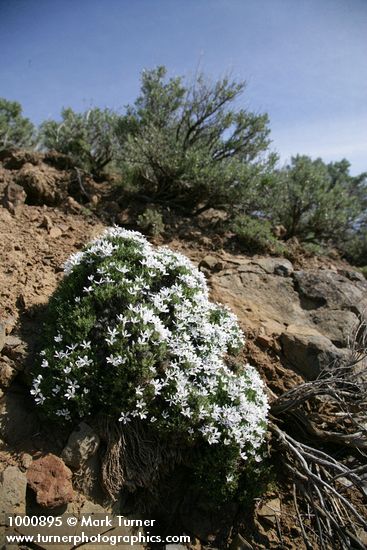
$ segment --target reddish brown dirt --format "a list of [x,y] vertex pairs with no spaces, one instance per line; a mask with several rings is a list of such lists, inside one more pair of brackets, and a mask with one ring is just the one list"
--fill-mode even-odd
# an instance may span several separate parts
[[15,217],[11,215],[6,209],[0,207],[0,237],[1,241],[0,258],[0,319],[14,323],[19,316],[20,312],[37,304],[46,303],[51,294],[62,276],[62,264],[72,252],[82,247],[92,237],[101,232],[103,225],[94,217],[87,217],[79,214],[65,213],[60,210],[45,206],[41,207],[25,205],[17,208]]

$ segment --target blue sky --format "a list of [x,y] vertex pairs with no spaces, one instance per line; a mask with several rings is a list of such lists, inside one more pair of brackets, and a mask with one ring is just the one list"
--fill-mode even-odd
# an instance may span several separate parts
[[271,123],[273,146],[284,162],[291,154],[304,153],[330,161],[345,157],[351,161],[353,174],[367,169],[367,0],[0,0],[0,96],[21,101],[26,115],[37,123],[47,118],[57,118],[63,105],[82,111],[92,105],[121,109],[136,98],[139,88],[139,76],[142,69],[164,64],[172,75],[186,74],[192,76],[199,68],[214,79],[230,71],[233,77],[246,80],[248,85],[242,102],[245,107],[258,112],[268,111]]

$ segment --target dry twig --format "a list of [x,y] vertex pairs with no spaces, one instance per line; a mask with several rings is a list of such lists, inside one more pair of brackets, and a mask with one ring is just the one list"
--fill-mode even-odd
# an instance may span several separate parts
[[[294,480],[293,491],[296,512],[306,547],[311,548],[310,533],[317,537],[320,548],[357,548],[364,549],[365,545],[361,537],[361,533],[367,533],[367,518],[362,504],[367,500],[367,485],[365,480],[367,472],[367,380],[366,369],[367,347],[367,321],[361,321],[351,342],[349,358],[343,364],[335,364],[324,370],[316,380],[304,383],[280,396],[272,403],[270,428],[275,440],[283,451],[284,463]],[[344,454],[354,452],[353,466],[348,462],[336,459],[335,448]],[[293,433],[307,437],[312,443],[308,445],[299,441]],[[308,511],[308,516],[300,511],[306,507]],[[326,446],[333,443],[333,453]],[[291,425],[292,436],[288,433]]]

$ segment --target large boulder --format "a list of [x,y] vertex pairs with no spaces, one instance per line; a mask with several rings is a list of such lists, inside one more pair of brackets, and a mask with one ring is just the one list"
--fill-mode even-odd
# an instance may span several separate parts
[[266,347],[279,341],[283,352],[280,359],[307,378],[315,378],[323,368],[345,359],[348,353],[348,347],[353,339],[360,318],[367,309],[367,281],[358,273],[348,270],[316,269],[294,271],[291,262],[282,258],[249,258],[228,256],[221,272],[216,274],[212,272],[210,280],[214,299],[223,302],[235,311],[245,331],[254,331],[262,341],[267,342]]
[[294,272],[292,263],[288,260],[284,258],[267,257],[265,258],[259,258],[252,261],[253,264],[261,267],[266,273],[271,274],[279,275],[281,276],[288,277]]
[[359,321],[357,315],[351,311],[345,310],[334,310],[326,308],[323,308],[310,312],[310,318],[319,332],[331,340],[333,344],[339,347],[347,347],[355,331]]
[[352,311],[357,314],[363,314],[367,307],[367,281],[359,279],[352,281],[350,278],[331,270],[311,270],[309,271],[298,271],[294,273],[294,278],[296,289],[300,296],[302,307],[307,310],[314,310],[319,308],[325,306],[331,309]]
[[211,283],[214,299],[224,302],[236,312],[245,329],[263,329],[266,334],[278,336],[284,331],[287,325],[297,323],[312,326],[312,322],[308,319],[308,312],[304,311],[300,303],[299,296],[294,288],[293,279],[285,274],[290,273],[292,269],[287,260],[265,258],[252,261],[245,259],[239,260],[237,265],[225,269],[218,274],[212,276]]
[[348,351],[339,349],[327,338],[320,334],[309,332],[307,333],[288,331],[282,334],[280,339],[284,355],[291,365],[307,379],[315,379],[325,368],[331,368],[345,359]]

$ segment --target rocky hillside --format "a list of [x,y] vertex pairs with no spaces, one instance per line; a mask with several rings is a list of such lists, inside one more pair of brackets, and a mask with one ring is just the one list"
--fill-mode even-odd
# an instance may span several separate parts
[[[0,396],[1,477],[0,502],[2,510],[14,509],[19,512],[76,513],[110,511],[112,505],[103,494],[98,482],[99,440],[91,427],[82,423],[73,434],[51,431],[38,418],[29,394],[27,373],[32,364],[35,343],[41,329],[45,305],[62,276],[62,264],[71,253],[79,249],[92,237],[100,233],[104,226],[116,222],[134,227],[134,209],[115,197],[110,182],[97,183],[78,172],[63,155],[8,151],[0,154],[0,243]],[[154,239],[188,255],[206,275],[214,299],[227,305],[236,313],[247,336],[246,359],[257,367],[268,384],[270,400],[305,380],[315,379],[323,368],[346,356],[355,330],[367,307],[367,281],[347,264],[337,259],[297,257],[294,261],[278,257],[247,256],[231,249],[208,226],[207,220],[195,225],[188,220],[171,225],[163,235]],[[196,542],[194,548],[296,548],[306,548],[299,528],[294,521],[296,511],[289,482],[280,476],[277,483],[256,501],[252,511],[237,508],[219,516],[209,512],[205,504],[184,499],[177,511],[174,527],[191,535]]]

